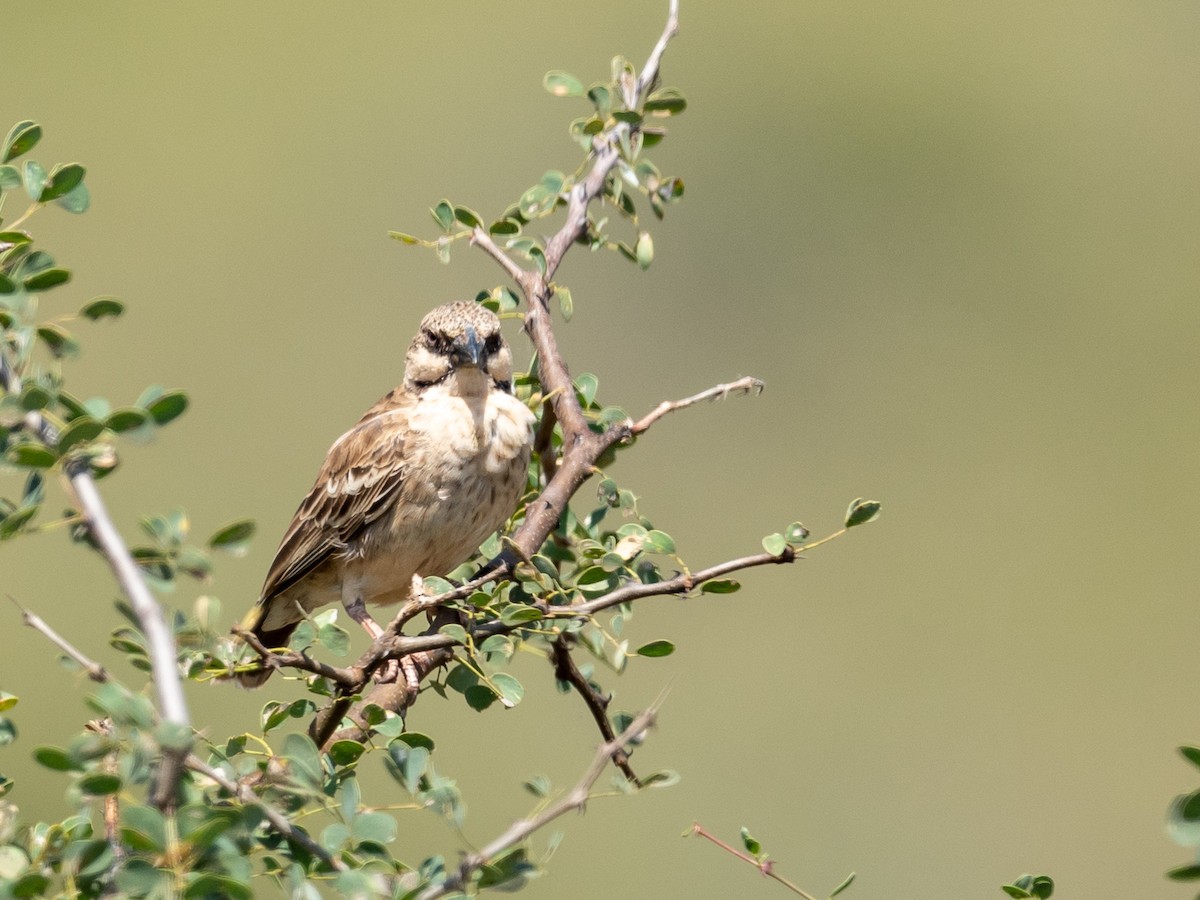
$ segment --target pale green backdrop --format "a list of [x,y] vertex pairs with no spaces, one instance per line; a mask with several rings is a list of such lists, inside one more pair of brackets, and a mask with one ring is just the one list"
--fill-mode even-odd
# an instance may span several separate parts
[[[683,2],[683,29],[664,70],[692,103],[655,160],[687,181],[687,198],[655,233],[658,258],[646,275],[614,256],[571,254],[560,278],[573,288],[577,316],[562,334],[574,371],[598,373],[603,400],[637,411],[744,373],[766,380],[764,395],[691,410],[665,421],[612,471],[697,565],[757,550],[761,536],[799,518],[819,533],[833,528],[853,496],[883,499],[884,518],[795,567],[749,573],[734,597],[644,601],[631,625],[635,639],[674,638],[674,657],[636,662],[615,685],[620,707],[635,708],[672,686],[659,729],[636,764],[682,772],[678,788],[592,804],[528,897],[783,897],[783,891],[709,845],[678,837],[694,820],[730,838],[748,824],[793,879],[820,895],[857,869],[856,899],[989,897],[1021,871],[1051,872],[1065,897],[1184,897],[1160,873],[1187,858],[1163,836],[1166,803],[1197,781],[1173,748],[1200,735],[1197,695],[1197,449],[1200,6],[1157,2]],[[95,204],[83,219],[47,210],[33,224],[76,281],[48,298],[65,309],[94,294],[118,294],[131,309],[122,323],[91,327],[73,376],[124,402],[154,380],[191,391],[193,409],[102,486],[127,529],[138,515],[184,504],[201,534],[245,514],[262,526],[251,556],[221,565],[213,586],[231,624],[253,600],[277,539],[332,440],[400,376],[403,347],[425,309],[502,281],[482,254],[461,252],[451,267],[385,238],[387,228],[433,233],[426,209],[444,195],[492,215],[548,169],[576,164],[565,125],[582,107],[544,93],[539,78],[550,67],[601,78],[614,52],[642,60],[660,29],[665,3],[8,4],[0,127],[31,117],[47,128],[39,161],[84,161]],[[555,692],[548,666],[530,657],[519,670],[528,694],[516,711],[479,714],[429,696],[413,711],[413,725],[436,736],[438,769],[458,778],[471,804],[466,836],[480,844],[530,806],[519,782],[536,772],[571,781],[597,741],[582,705]],[[61,780],[40,774],[28,757],[38,743],[61,743],[79,727],[87,685],[54,665],[51,649],[3,610],[2,687],[20,695],[18,744],[0,750],[0,770],[20,781],[13,798],[33,814],[61,810]],[[3,546],[0,585],[105,661],[107,633],[118,624],[103,566],[54,535]],[[190,687],[196,721],[214,736],[256,727],[262,694]],[[453,853],[463,845],[431,816],[402,819],[402,856]]]

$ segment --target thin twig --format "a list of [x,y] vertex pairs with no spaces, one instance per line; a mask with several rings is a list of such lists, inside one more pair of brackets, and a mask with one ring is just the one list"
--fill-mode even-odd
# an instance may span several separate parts
[[293,826],[285,816],[269,804],[259,798],[249,786],[228,778],[217,769],[209,765],[193,754],[189,754],[184,760],[187,768],[210,779],[227,792],[236,797],[243,803],[256,806],[263,812],[265,818],[280,835],[302,847],[308,852],[320,859],[329,867],[337,871],[345,871],[346,865],[339,859],[332,856],[305,832]]
[[[605,742],[612,743],[616,740],[606,709],[611,699],[598,692],[579,669],[572,656],[568,635],[561,634],[553,643],[551,659],[555,667],[556,678],[573,686],[586,704]],[[612,763],[634,784],[639,787],[643,784],[630,765],[628,755],[622,745],[612,754]]]
[[109,681],[110,677],[106,669],[101,665],[83,654],[49,625],[39,616],[26,609],[14,598],[10,594],[9,599],[21,611],[23,623],[39,632],[62,651],[66,655],[75,661],[87,674],[90,679],[99,683],[105,683]]
[[464,889],[475,873],[552,821],[571,811],[582,811],[586,806],[591,788],[605,770],[615,750],[632,741],[655,724],[662,697],[632,720],[629,726],[613,740],[600,745],[590,763],[575,786],[558,800],[532,816],[517,821],[504,832],[481,849],[466,856],[456,873],[440,884],[432,885],[419,895],[418,900],[433,900]]
[[673,401],[664,401],[632,425],[630,430],[633,435],[639,435],[643,433],[659,419],[670,413],[707,400],[723,399],[734,393],[761,393],[764,388],[764,382],[754,377],[747,376],[730,383],[717,385],[687,398]]
[[740,851],[715,836],[706,830],[698,823],[694,823],[692,827],[692,833],[706,839],[720,847],[736,857],[748,863],[758,869],[762,875],[771,878],[806,900],[815,900],[817,899],[774,871],[774,861],[764,858],[758,859]]

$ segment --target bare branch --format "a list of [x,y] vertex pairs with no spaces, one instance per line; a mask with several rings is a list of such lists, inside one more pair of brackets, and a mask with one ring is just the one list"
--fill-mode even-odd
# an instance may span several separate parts
[[651,88],[659,75],[662,57],[670,40],[678,34],[679,24],[679,17],[678,0],[670,0],[669,5],[668,18],[663,32],[647,60],[639,77],[639,98],[643,99]]
[[707,400],[723,399],[734,393],[761,393],[765,386],[763,381],[753,377],[747,376],[730,383],[717,385],[692,396],[677,401],[664,401],[632,425],[630,429],[632,435],[642,434],[659,419],[670,413]]
[[560,608],[571,616],[590,615],[623,603],[646,597],[685,593],[709,581],[737,571],[759,566],[791,563],[799,558],[795,550],[789,547],[778,555],[763,553],[731,560],[694,573],[684,573],[670,579],[655,583],[629,583],[597,598],[567,607],[554,608],[552,612],[557,613]]
[[[178,668],[176,647],[161,608],[150,592],[119,533],[116,529],[84,461],[70,461],[66,467],[70,484],[92,534],[129,600],[147,641],[153,679],[162,720],[179,727],[180,734],[190,734],[191,727]],[[162,745],[161,763],[151,802],[160,809],[173,808],[176,798],[180,767],[188,751],[186,747],[180,748]]]
[[275,830],[285,838],[304,848],[308,852],[320,859],[333,870],[342,871],[347,868],[340,859],[332,856],[305,832],[293,826],[285,816],[269,804],[259,798],[249,786],[228,778],[217,769],[209,765],[193,754],[189,754],[184,761],[187,768],[210,779],[227,792],[244,803],[256,806]]
[[476,226],[472,234],[471,243],[480,247],[498,263],[524,292],[528,292],[529,279],[535,277],[536,273],[521,267],[503,250],[494,242],[489,234],[481,226]]
[[[574,687],[584,701],[592,715],[605,742],[612,744],[616,739],[606,711],[611,698],[604,696],[596,690],[575,664],[567,635],[561,633],[553,644],[553,650],[551,659],[554,664],[556,677]],[[612,761],[621,771],[629,781],[640,787],[641,781],[633,770],[629,763],[629,758],[622,745],[612,754]]]
[[474,874],[508,850],[521,843],[538,830],[568,812],[581,811],[585,808],[592,787],[604,771],[615,751],[622,748],[655,724],[662,698],[638,715],[622,733],[613,740],[601,744],[590,763],[575,786],[557,801],[536,814],[517,821],[504,832],[480,850],[466,856],[455,875],[440,884],[431,886],[419,895],[418,900],[433,900],[464,889]]
[[107,683],[110,679],[109,674],[103,666],[86,656],[58,633],[39,616],[26,609],[10,595],[9,599],[21,610],[23,623],[41,633],[65,654],[79,664],[91,680],[101,683]]
[[283,652],[275,651],[266,647],[253,632],[235,627],[232,632],[239,637],[259,655],[263,665],[276,668],[286,667],[308,672],[326,677],[340,685],[351,688],[359,688],[365,682],[366,676],[360,667],[342,668],[323,663],[302,652],[291,651]]
[[698,823],[694,823],[691,833],[708,840],[734,856],[748,863],[758,869],[762,875],[769,877],[785,886],[793,893],[807,900],[817,899],[774,871],[774,862],[766,858],[757,859],[738,850],[709,832]]

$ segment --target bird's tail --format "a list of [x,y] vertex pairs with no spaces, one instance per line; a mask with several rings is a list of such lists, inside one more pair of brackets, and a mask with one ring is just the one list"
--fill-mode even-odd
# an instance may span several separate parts
[[[286,648],[292,634],[299,623],[295,621],[273,629],[263,628],[266,610],[265,604],[257,603],[240,623],[240,630],[252,634],[261,645],[269,649]],[[240,666],[233,672],[221,680],[235,680],[242,688],[251,689],[259,687],[267,681],[274,670],[271,666],[263,665],[260,660],[247,660],[246,666]],[[240,636],[237,641],[244,646],[247,657],[253,652]]]

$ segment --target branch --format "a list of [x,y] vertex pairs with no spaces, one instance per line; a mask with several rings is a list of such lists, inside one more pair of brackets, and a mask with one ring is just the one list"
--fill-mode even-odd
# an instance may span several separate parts
[[[163,720],[177,727],[180,734],[191,734],[191,727],[178,668],[176,647],[161,608],[151,594],[119,533],[113,524],[85,461],[70,461],[66,467],[69,481],[93,536],[127,597],[146,637],[153,679]],[[150,801],[159,809],[174,808],[181,766],[189,751],[186,744],[181,747],[161,745],[161,763],[157,780]]]
[[[583,675],[572,657],[567,635],[561,633],[553,644],[553,653],[551,659],[554,664],[556,677],[574,687],[584,701],[592,715],[605,741],[610,744],[616,740],[606,711],[611,698],[603,696]],[[612,754],[612,762],[634,785],[641,787],[642,783],[630,766],[628,756],[622,745]]]
[[[795,894],[800,896],[806,900],[815,900],[817,899],[774,871],[774,862],[766,858],[757,859],[738,850],[710,833],[698,823],[694,823],[690,832],[715,844],[734,856],[748,863],[758,869],[763,875],[779,882]],[[848,885],[848,881],[843,883],[843,887]]]
[[636,422],[630,428],[631,434],[636,436],[645,432],[659,419],[672,412],[689,407],[705,400],[723,399],[734,393],[755,394],[761,393],[765,386],[763,381],[753,377],[747,376],[730,383],[720,384],[689,397],[674,401],[664,401]]
[[504,832],[480,850],[465,857],[457,873],[440,884],[429,887],[418,896],[418,900],[433,900],[464,889],[474,873],[485,867],[502,854],[525,840],[535,832],[569,811],[583,811],[589,798],[589,791],[602,774],[614,752],[621,749],[655,724],[662,697],[637,716],[623,732],[613,740],[601,744],[590,763],[575,786],[564,796],[535,815],[517,821]]
[[39,616],[26,609],[14,598],[10,594],[9,599],[21,611],[23,623],[42,634],[65,654],[79,664],[91,680],[100,683],[107,683],[111,678],[103,666],[86,656],[60,635]]
[[[159,605],[151,594],[119,533],[114,526],[89,470],[86,459],[75,457],[66,460],[63,468],[79,506],[98,547],[112,569],[117,581],[128,598],[147,640],[153,680],[162,717],[167,722],[177,726],[181,734],[191,734],[191,725],[182,689],[174,640]],[[161,747],[162,755],[158,778],[150,800],[159,809],[172,808],[175,802],[181,765],[188,748]],[[24,424],[47,444],[57,444],[58,431],[37,412],[29,412]],[[0,386],[9,394],[19,393],[20,379],[11,368],[5,355],[0,352]]]

